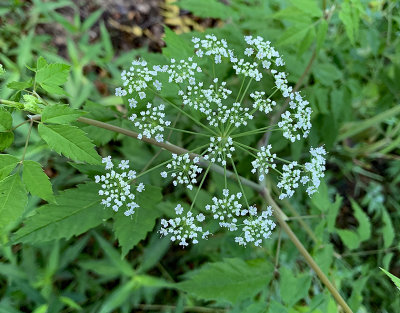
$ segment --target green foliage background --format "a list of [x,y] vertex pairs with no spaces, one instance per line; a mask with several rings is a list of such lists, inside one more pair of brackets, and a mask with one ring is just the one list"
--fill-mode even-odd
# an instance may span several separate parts
[[[22,157],[29,124],[10,132],[11,128],[24,121],[25,114],[0,109],[0,149],[11,155],[0,154],[0,259],[0,312],[205,312],[300,312],[331,313],[340,311],[333,299],[279,227],[263,248],[239,248],[229,235],[219,234],[196,246],[182,250],[157,234],[157,218],[170,215],[177,200],[195,196],[192,192],[171,192],[155,173],[147,178],[152,185],[140,200],[146,211],[139,211],[132,220],[103,209],[96,194],[97,187],[87,179],[99,171],[99,158],[86,134],[99,149],[101,155],[113,154],[130,160],[137,170],[143,168],[158,149],[135,140],[90,126],[78,127],[72,122],[81,114],[78,108],[88,112],[85,116],[127,128],[129,123],[120,119],[117,108],[122,104],[120,98],[110,95],[119,83],[120,68],[125,67],[137,56],[156,61],[163,58],[162,54],[149,53],[146,48],[123,52],[115,49],[98,10],[81,22],[78,11],[72,22],[64,19],[54,9],[75,6],[71,1],[33,1],[28,3],[15,1],[0,7],[0,31],[0,61],[7,70],[0,87],[0,99],[7,99],[17,91],[29,87],[32,72],[25,67],[37,68],[36,81],[57,102],[68,103],[69,107],[45,108],[42,120],[47,123],[33,129],[23,165],[22,181],[16,174],[9,175]],[[315,146],[322,142],[329,152],[327,176],[318,193],[311,200],[299,193],[293,199],[280,203],[288,217],[290,225],[320,266],[341,292],[354,312],[399,312],[400,296],[393,284],[378,267],[399,276],[400,178],[400,22],[398,1],[365,0],[323,1],[311,0],[257,1],[233,0],[227,5],[215,0],[180,0],[177,5],[199,17],[223,20],[221,27],[206,30],[239,45],[244,34],[260,35],[272,42],[284,56],[290,82],[294,85],[301,79],[303,93],[313,107],[313,130],[306,144]],[[67,58],[58,55],[50,36],[34,33],[38,24],[57,23],[67,31],[66,44]],[[164,55],[186,55],[192,33],[177,35],[166,27]],[[272,137],[271,141],[283,154],[297,158],[303,153],[303,144],[289,144]],[[92,43],[87,32],[93,27],[99,27],[100,37]],[[208,188],[211,193],[222,179],[215,175]],[[203,191],[199,202],[207,202],[211,194]],[[76,142],[76,137],[82,140],[65,151],[65,142]],[[106,96],[96,87],[100,84],[107,86]],[[159,161],[167,160],[167,154],[161,153]],[[70,160],[85,161],[91,165],[75,163]],[[247,162],[238,165],[244,172]],[[41,166],[51,178],[51,185]],[[310,70],[303,74],[310,63]]]

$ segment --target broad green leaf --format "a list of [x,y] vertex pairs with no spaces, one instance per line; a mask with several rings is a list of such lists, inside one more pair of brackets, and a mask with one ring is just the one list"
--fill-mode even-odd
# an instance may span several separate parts
[[86,162],[90,164],[99,164],[101,159],[95,150],[93,144],[83,131],[74,126],[66,125],[44,125],[42,122],[38,127],[39,134],[47,143],[50,147],[58,153],[67,156],[73,160]]
[[134,214],[130,217],[125,216],[122,211],[114,216],[114,222],[113,229],[117,239],[122,249],[122,256],[124,256],[136,245],[142,240],[146,238],[147,233],[153,229],[155,224],[156,219],[160,216],[160,212],[155,205],[161,201],[162,197],[160,188],[150,186],[146,186],[146,190],[138,194],[136,199],[140,207],[136,209]]
[[382,231],[384,242],[384,248],[389,248],[392,244],[395,236],[395,232],[390,216],[385,209],[384,209],[382,213],[382,219],[384,223],[384,226],[382,227]]
[[40,70],[49,64],[47,62],[41,55],[37,60],[37,65],[36,70]]
[[23,181],[28,191],[33,195],[35,195],[49,202],[54,202],[54,197],[51,184],[48,176],[44,172],[41,166],[38,162],[27,160],[23,161]]
[[202,1],[194,0],[180,0],[177,4],[182,8],[187,10],[191,12],[196,16],[200,17],[215,18],[219,18],[223,19],[228,18],[233,16],[231,15],[236,15],[236,12],[230,7],[224,4],[217,0],[200,0]]
[[328,193],[328,188],[325,182],[321,180],[321,183],[319,187],[318,192],[313,195],[311,199],[312,203],[322,212],[326,212],[329,208],[331,206],[331,202]]
[[280,270],[280,293],[282,301],[291,307],[297,303],[301,299],[305,298],[308,294],[311,283],[312,276],[309,274],[301,274],[294,276],[293,272],[283,267]]
[[62,89],[62,88],[56,85],[44,83],[40,84],[40,86],[46,91],[51,94],[63,95],[67,95],[69,94]]
[[301,42],[307,33],[313,26],[312,24],[306,24],[300,23],[295,25],[294,25],[286,29],[282,35],[281,35],[279,40],[276,45],[279,46],[286,46],[295,44]]
[[393,282],[400,291],[400,278],[397,277],[387,271],[382,268],[380,268]]
[[327,214],[326,213],[327,219],[327,229],[329,232],[333,232],[335,227],[336,220],[340,207],[341,207],[343,198],[337,194],[335,200],[336,201],[332,204],[331,204]]
[[131,280],[122,285],[118,287],[111,293],[108,296],[105,300],[103,304],[98,312],[101,313],[106,313],[115,312],[115,309],[122,305],[132,294],[132,291],[136,289],[137,288],[137,284],[132,278]]
[[37,209],[37,213],[31,216],[25,221],[24,226],[16,232],[13,239],[15,242],[32,243],[50,241],[56,239],[64,238],[68,239],[73,236],[79,235],[100,224],[112,214],[112,210],[105,210],[98,195],[98,187],[96,183],[80,184],[77,188],[68,189],[60,193],[56,198],[57,204],[47,204]]
[[228,301],[232,303],[237,303],[245,299],[252,297],[267,286],[272,277],[273,270],[273,266],[266,261],[256,260],[246,262],[241,259],[234,258],[226,259],[221,262],[209,263],[193,273],[189,279],[177,284],[178,288],[193,294],[202,299],[209,300]]
[[346,246],[351,250],[357,249],[358,248],[360,244],[360,240],[359,236],[356,232],[346,229],[340,229],[336,231],[345,245]]
[[325,64],[320,64],[313,67],[313,73],[317,81],[326,86],[332,86],[336,80],[338,80],[342,79],[342,73],[334,64],[328,63],[323,63]]
[[0,133],[0,151],[2,151],[9,147],[10,147],[14,140],[14,134],[11,132],[3,132],[5,133]]
[[33,81],[31,78],[31,80],[23,82],[14,81],[7,84],[7,87],[11,89],[18,90],[23,90],[29,88],[33,85]]
[[73,121],[74,121],[83,114],[83,112],[73,109],[66,105],[54,105],[52,106],[46,106],[42,113],[42,121],[44,122],[60,124],[67,124]]
[[167,56],[168,57],[174,57],[178,55],[182,58],[188,57],[192,55],[193,53],[193,49],[191,43],[187,40],[185,40],[182,36],[178,36],[177,34],[167,27],[164,27],[165,35],[164,40],[166,44],[166,46],[163,50],[163,54]]
[[11,113],[4,109],[5,108],[0,108],[0,132],[2,132],[11,130],[12,126],[12,117]]
[[53,85],[59,85],[57,86],[64,84],[67,80],[70,67],[69,65],[58,63],[54,64],[50,64],[43,67],[39,70],[37,72],[35,78],[36,82],[40,84]]
[[3,232],[5,228],[9,227],[15,223],[21,216],[24,211],[25,207],[27,203],[27,195],[23,185],[20,177],[18,174],[14,174],[14,175],[7,177],[0,182],[0,231]]
[[7,154],[0,154],[0,180],[1,180],[7,176],[9,175],[19,162],[19,159],[11,155]]
[[370,220],[368,216],[356,202],[352,199],[351,200],[351,205],[354,211],[354,214],[359,224],[358,229],[357,227],[357,232],[361,241],[365,241],[369,239],[371,236],[371,225]]

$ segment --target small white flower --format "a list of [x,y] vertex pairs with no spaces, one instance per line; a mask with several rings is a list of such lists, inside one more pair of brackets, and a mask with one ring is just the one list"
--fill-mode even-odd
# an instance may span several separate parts
[[161,172],[161,177],[166,178],[169,174],[173,179],[173,185],[176,186],[179,184],[186,185],[188,189],[193,190],[193,185],[197,183],[197,177],[203,170],[199,165],[198,167],[199,160],[198,156],[191,161],[190,155],[187,153],[182,155],[172,154],[172,161],[166,166],[169,171],[167,172],[165,171]]
[[292,197],[296,188],[298,188],[300,179],[301,171],[297,168],[298,164],[296,161],[294,161],[288,164],[284,164],[282,168],[282,174],[280,182],[276,186],[281,189],[281,193],[279,197],[281,200],[288,197],[288,198]]
[[254,91],[254,92],[250,94],[250,97],[254,99],[253,108],[258,109],[258,110],[267,114],[273,110],[272,107],[276,105],[276,102],[271,100],[268,98],[265,99],[264,96],[265,96],[265,92],[261,91]]
[[[118,170],[113,170],[114,166],[110,155],[107,157],[102,159],[102,163],[107,163],[105,169],[109,171],[104,175],[95,175],[95,182],[101,186],[98,193],[102,198],[101,202],[105,207],[109,207],[117,212],[121,207],[125,207],[124,215],[129,216],[135,214],[135,209],[140,206],[135,201],[135,194],[132,190],[130,180],[134,179],[136,172],[131,170],[127,171],[124,171],[129,168],[128,164],[129,160],[123,160],[119,163]],[[144,190],[144,184],[140,183],[137,188],[137,191],[140,192]]]
[[223,137],[210,137],[210,144],[208,148],[207,149],[207,153],[204,157],[204,159],[208,160],[213,163],[218,163],[224,166],[228,163],[226,162],[227,157],[228,159],[232,158],[232,154],[235,150],[234,146],[233,145],[233,141],[231,137],[221,138]]
[[304,185],[309,183],[308,187],[306,191],[310,197],[314,193],[318,190],[320,184],[320,180],[325,176],[324,172],[326,168],[325,167],[326,161],[324,157],[327,154],[323,146],[320,147],[314,148],[311,147],[310,152],[312,158],[310,162],[305,163],[305,169],[304,173],[308,176],[303,176],[301,179],[301,183]]
[[270,149],[271,151],[272,145],[267,145],[269,146],[262,146],[257,154],[257,157],[252,163],[253,168],[251,172],[254,174],[258,171],[259,171],[259,180],[262,181],[264,180],[266,174],[268,174],[270,168],[274,169],[276,168],[276,164],[274,163],[276,158],[276,154],[271,154]]

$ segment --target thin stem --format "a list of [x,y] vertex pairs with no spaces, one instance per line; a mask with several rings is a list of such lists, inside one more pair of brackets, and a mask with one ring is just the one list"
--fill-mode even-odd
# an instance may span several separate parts
[[13,131],[23,125],[30,122],[30,120],[24,120],[26,121],[22,122],[11,129],[11,131]]
[[191,205],[190,210],[191,211],[194,205],[198,195],[204,182],[207,175],[209,171],[211,165],[209,165],[206,170],[204,174],[197,190],[194,198]]
[[247,76],[244,76],[240,87],[239,91],[237,95],[237,97],[235,101],[236,102],[237,102],[240,96],[240,94],[244,85],[244,84],[246,77]]
[[152,171],[170,162],[172,160],[170,159],[168,160],[163,162],[145,171],[143,171],[134,178],[133,180],[137,180],[140,177],[151,172]]
[[194,132],[181,129],[179,129],[167,126],[162,126],[165,128],[169,129],[173,131],[176,131],[190,134],[202,136],[211,137],[211,136],[206,134]]
[[246,149],[245,149],[240,145],[235,142],[234,141],[234,145],[235,145],[240,149],[250,155],[255,158],[257,158],[257,156],[251,152]]
[[236,141],[233,142],[238,145],[243,147],[244,148],[255,151],[255,152],[259,152],[260,150],[257,149],[244,144]]
[[233,167],[234,171],[235,174],[239,185],[244,198],[248,209],[250,208],[248,201],[243,188],[240,178],[236,169],[236,167],[232,158],[230,159]]
[[242,102],[248,90],[253,79],[254,78],[251,78],[248,83],[246,89],[245,89],[239,102],[239,103],[243,103]]
[[258,129],[245,132],[230,136],[233,138],[237,138],[245,136],[258,134],[261,133],[265,133],[265,131],[270,131],[270,132],[274,131],[278,131],[280,129],[271,129],[277,125],[273,125],[271,126],[265,127]]

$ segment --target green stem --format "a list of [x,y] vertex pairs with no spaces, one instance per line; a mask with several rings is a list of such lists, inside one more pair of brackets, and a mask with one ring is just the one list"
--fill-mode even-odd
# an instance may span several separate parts
[[27,149],[29,142],[30,137],[33,125],[33,121],[31,118],[29,129],[27,134],[27,138],[26,139],[23,153],[20,163],[20,165],[22,165],[24,161]]
[[172,127],[167,126],[163,126],[164,128],[169,129],[173,131],[176,131],[190,134],[202,136],[211,137],[211,136],[206,134],[194,132],[181,129],[179,129]]
[[246,203],[248,210],[250,207],[248,201],[243,188],[240,177],[237,172],[236,167],[232,158],[231,159],[231,163],[233,167],[235,175],[241,190]]
[[200,190],[201,190],[201,188],[204,182],[209,170],[211,166],[211,163],[207,168],[203,176],[199,186],[197,190],[194,198],[191,205],[190,210],[191,211],[194,205]]
[[249,81],[249,83],[248,83],[246,88],[242,95],[241,99],[240,99],[239,103],[243,103],[242,102],[248,90],[253,79],[252,77]]

